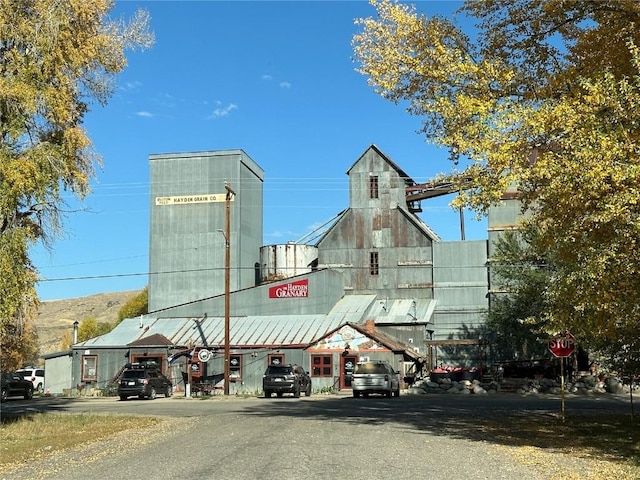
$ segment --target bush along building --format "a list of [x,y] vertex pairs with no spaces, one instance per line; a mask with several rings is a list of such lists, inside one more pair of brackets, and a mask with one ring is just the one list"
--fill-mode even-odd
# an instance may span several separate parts
[[[263,170],[242,150],[150,155],[151,193],[149,315],[124,320],[110,333],[73,345],[70,353],[72,378],[55,383],[74,389],[105,389],[115,380],[126,362],[158,363],[180,391],[188,385],[220,385],[227,357],[229,361],[230,393],[259,393],[265,367],[272,362],[299,364],[311,374],[313,390],[348,388],[351,369],[359,359],[388,360],[407,382],[441,363],[480,368],[486,361],[481,334],[490,291],[487,268],[488,241],[443,241],[418,215],[421,201],[449,192],[446,185],[419,185],[375,145],[371,145],[347,171],[350,187],[349,204],[315,245],[290,244],[261,246]],[[512,225],[518,208],[504,204],[497,219],[488,219],[492,235]],[[225,322],[229,325],[229,355],[225,355]],[[53,355],[46,362],[69,362]]]

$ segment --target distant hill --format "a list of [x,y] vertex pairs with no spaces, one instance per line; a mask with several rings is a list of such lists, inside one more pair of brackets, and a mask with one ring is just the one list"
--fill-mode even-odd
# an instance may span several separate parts
[[90,317],[96,318],[98,322],[114,323],[117,319],[120,308],[130,299],[139,294],[141,290],[105,293],[69,299],[50,301],[41,303],[35,323],[39,335],[40,355],[60,351],[60,340],[66,331],[72,332],[74,321],[82,321]]

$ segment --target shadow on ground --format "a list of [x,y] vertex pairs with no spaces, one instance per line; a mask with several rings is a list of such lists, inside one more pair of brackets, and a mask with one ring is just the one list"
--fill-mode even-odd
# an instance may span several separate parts
[[598,458],[640,466],[640,415],[632,415],[631,403],[623,397],[572,397],[565,400],[565,415],[563,421],[561,397],[522,397],[518,395],[474,396],[426,395],[395,398],[373,397],[357,399],[345,396],[314,401],[297,401],[293,399],[264,399],[259,408],[247,408],[244,414],[288,417],[301,416],[317,419],[338,420],[346,427],[352,424],[393,424],[415,435],[425,434],[493,443],[516,447],[534,447],[554,452],[563,452],[587,458]]

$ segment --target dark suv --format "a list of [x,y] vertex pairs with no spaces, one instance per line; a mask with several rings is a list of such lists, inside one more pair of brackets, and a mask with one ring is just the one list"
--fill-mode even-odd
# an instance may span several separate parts
[[34,388],[32,382],[23,378],[21,375],[15,372],[2,372],[1,379],[0,401],[5,402],[9,397],[20,396],[27,400],[31,399],[33,396]]
[[292,393],[295,398],[299,398],[302,391],[307,396],[311,396],[311,379],[306,371],[300,366],[294,364],[292,365],[272,365],[268,366],[263,376],[263,389],[265,398],[270,398],[273,393],[276,393],[278,397],[282,397],[284,393]]
[[139,364],[133,364],[128,364],[121,374],[118,384],[118,395],[122,401],[127,400],[131,396],[137,396],[141,398],[155,399],[157,394],[163,395],[169,398],[173,392],[172,382],[165,376],[161,372],[157,365]]

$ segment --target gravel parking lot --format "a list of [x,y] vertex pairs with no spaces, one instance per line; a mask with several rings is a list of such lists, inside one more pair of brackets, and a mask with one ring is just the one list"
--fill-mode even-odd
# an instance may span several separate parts
[[[476,479],[552,479],[553,467],[512,455],[512,446],[488,437],[482,428],[483,419],[511,415],[559,415],[560,399],[547,397],[525,398],[514,395],[484,397],[436,395],[357,399],[344,395],[273,399],[228,397],[205,399],[174,397],[168,399],[119,401],[113,398],[89,399],[37,399],[32,402],[9,402],[3,405],[3,415],[26,409],[72,413],[90,412],[152,415],[166,417],[160,427],[124,433],[104,442],[91,442],[53,457],[39,451],[30,464],[0,472],[1,479],[45,479],[74,480],[81,478],[143,477],[165,479],[199,478],[206,479],[287,479],[312,478],[323,479],[419,478]],[[605,398],[567,398],[567,414],[594,414],[605,411],[629,411],[629,401],[624,398],[609,396]],[[587,467],[573,458],[571,467],[575,472]],[[566,468],[567,458],[557,458]]]

